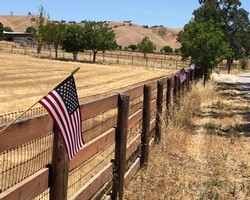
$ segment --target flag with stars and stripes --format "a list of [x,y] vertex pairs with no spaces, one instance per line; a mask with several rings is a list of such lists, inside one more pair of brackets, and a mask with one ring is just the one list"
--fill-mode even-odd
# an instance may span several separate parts
[[77,94],[75,83],[73,75],[71,75],[58,85],[55,89],[51,91],[39,101],[46,109],[49,113],[53,119],[55,124],[61,135],[63,139],[67,152],[69,159],[71,159],[83,146],[82,129],[82,125],[81,114]]
[[182,83],[186,80],[187,76],[186,78],[186,73],[184,68],[182,68],[178,73],[179,78],[181,83]]

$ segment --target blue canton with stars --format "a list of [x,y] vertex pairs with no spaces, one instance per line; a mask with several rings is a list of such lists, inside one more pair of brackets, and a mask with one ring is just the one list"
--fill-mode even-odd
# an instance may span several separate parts
[[56,91],[62,99],[67,109],[69,115],[70,115],[76,111],[79,106],[76,90],[75,83],[73,76],[70,76],[64,81],[56,88]]

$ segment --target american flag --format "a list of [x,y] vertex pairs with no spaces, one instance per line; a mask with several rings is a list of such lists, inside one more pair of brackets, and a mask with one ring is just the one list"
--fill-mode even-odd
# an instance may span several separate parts
[[179,78],[181,83],[183,83],[186,79],[186,73],[184,68],[182,68],[178,73]]
[[195,64],[193,62],[190,66],[190,67],[192,70],[195,69]]
[[81,130],[82,132],[81,114],[77,94],[75,83],[73,75],[71,75],[59,84],[56,88],[51,91],[39,101],[46,109],[52,117],[57,128],[59,130],[64,142],[67,152],[69,159],[71,159],[83,146],[83,140]]

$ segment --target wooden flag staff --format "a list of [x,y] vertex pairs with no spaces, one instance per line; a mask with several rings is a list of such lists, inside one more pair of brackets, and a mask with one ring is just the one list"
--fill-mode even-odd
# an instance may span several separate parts
[[[29,110],[39,102],[45,95],[43,96],[33,104],[29,107],[22,113],[13,120],[6,125],[1,131],[0,129],[0,132],[3,132],[5,130],[16,121],[22,116]],[[71,72],[71,73],[68,77],[75,74],[75,73],[81,68],[79,67],[77,68]],[[62,82],[67,78],[64,78],[63,80],[59,82],[59,84],[57,84],[54,88]]]

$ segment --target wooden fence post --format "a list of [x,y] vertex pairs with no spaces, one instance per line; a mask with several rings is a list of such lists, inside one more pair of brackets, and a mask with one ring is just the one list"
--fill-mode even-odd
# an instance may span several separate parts
[[50,183],[50,200],[55,200],[59,199],[62,200],[66,200],[67,198],[68,181],[69,165],[69,161],[68,156],[61,137],[58,130],[57,129],[54,124],[54,136],[53,149],[52,164],[50,170],[50,175],[49,179]]
[[173,99],[175,104],[179,103],[178,102],[178,94],[177,96],[178,90],[178,76],[175,75],[174,78],[174,84],[173,88],[174,86],[173,91]]
[[113,200],[118,198],[120,200],[123,198],[124,178],[126,161],[126,154],[127,134],[128,121],[129,113],[129,103],[130,99],[129,95],[123,94],[119,94],[118,99],[118,114],[117,121],[116,136],[115,141],[116,139],[115,148],[115,157],[113,181],[112,196]]
[[119,55],[117,53],[117,65],[119,62]]
[[167,80],[167,84],[166,99],[166,112],[167,122],[169,119],[170,113],[171,99],[171,93],[172,83],[171,78],[168,78]]
[[159,143],[161,139],[162,119],[162,113],[163,107],[162,109],[163,99],[163,83],[162,81],[158,81],[157,84],[157,107],[156,118],[156,122],[155,135],[156,143]]
[[150,124],[151,108],[151,86],[149,85],[144,85],[143,110],[142,126],[141,143],[141,166],[147,166],[148,161],[149,143]]
[[190,88],[190,70],[188,70],[187,73],[187,84],[186,82],[187,90],[191,89]]
[[195,78],[195,70],[193,68],[192,72],[192,76],[191,80],[192,84]]

